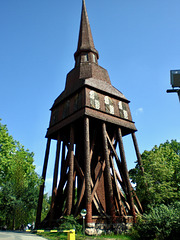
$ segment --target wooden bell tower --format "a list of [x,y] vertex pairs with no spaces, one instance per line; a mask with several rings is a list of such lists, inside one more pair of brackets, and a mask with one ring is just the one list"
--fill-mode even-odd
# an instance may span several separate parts
[[[131,221],[136,221],[136,213],[142,212],[142,207],[130,183],[127,167],[123,142],[123,136],[128,135],[132,135],[137,158],[140,164],[140,155],[135,135],[136,128],[132,119],[129,107],[129,102],[122,93],[112,86],[109,77],[107,70],[98,65],[99,54],[95,48],[92,36],[85,4],[84,0],[83,1],[79,37],[77,50],[74,55],[75,61],[75,66],[67,75],[65,89],[54,102],[51,111],[51,115],[50,124],[46,135],[47,141],[47,145],[42,176],[44,180],[40,190],[36,222],[36,228],[41,227],[50,227],[55,226],[59,218],[63,216],[72,214],[76,216],[80,213],[82,209],[87,209],[86,222],[86,226],[90,226],[94,223],[101,222],[106,222],[110,223]],[[41,223],[41,216],[44,186],[50,147],[51,139],[57,140],[57,147],[53,179],[51,208],[46,218]],[[58,172],[59,166],[59,161],[61,161],[60,173]],[[60,175],[60,179],[58,183],[58,175]]]

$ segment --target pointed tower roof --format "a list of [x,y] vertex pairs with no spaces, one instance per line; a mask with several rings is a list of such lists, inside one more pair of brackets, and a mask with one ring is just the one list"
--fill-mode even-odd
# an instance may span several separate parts
[[80,26],[78,43],[77,50],[74,55],[75,59],[75,67],[67,74],[66,81],[65,89],[54,102],[53,109],[57,105],[62,101],[67,98],[71,95],[84,87],[92,88],[110,95],[115,96],[119,98],[124,99],[124,101],[129,102],[121,92],[112,86],[107,70],[100,66],[99,65],[97,60],[99,57],[98,51],[95,48],[88,17],[85,2],[85,0],[82,0],[82,8]]
[[87,13],[86,7],[85,0],[83,0],[82,3],[81,21],[80,26],[79,37],[77,50],[74,55],[77,56],[82,52],[92,52],[96,54],[98,59],[99,57],[98,51],[95,48],[92,35],[91,30]]

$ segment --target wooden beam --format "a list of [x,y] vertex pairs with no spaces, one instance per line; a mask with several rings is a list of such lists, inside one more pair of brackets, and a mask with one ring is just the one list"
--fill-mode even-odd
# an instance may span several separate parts
[[[78,208],[79,208],[81,202],[84,195],[85,189],[85,181],[84,174],[82,170],[78,164],[78,162],[76,166],[76,167],[81,174],[80,175],[82,180],[83,180],[81,188],[80,195],[77,201],[74,215],[76,216],[78,212]],[[91,195],[91,202],[93,201],[96,208],[100,214],[104,216],[106,215],[102,208],[100,206],[100,201],[95,190],[96,190],[96,188],[94,184],[93,185],[92,177],[91,179],[91,186],[93,190],[93,193]],[[105,166],[105,162],[104,161],[102,169],[104,170]],[[97,182],[96,185],[97,187]],[[75,161],[77,161],[76,159]]]
[[[96,192],[95,191],[92,201],[93,201],[95,206],[97,210],[100,214],[101,216],[105,215],[103,216],[108,216],[104,211],[102,207],[101,208],[101,204]],[[92,179],[91,180],[91,185],[93,189],[94,187],[94,185]]]
[[106,165],[105,170],[106,177],[107,183],[107,192],[109,207],[110,213],[112,218],[112,222],[114,222],[116,221],[115,214],[115,209],[113,197],[113,192],[111,176],[110,169],[110,164],[108,150],[107,136],[106,131],[106,124],[104,123],[102,123],[102,130],[103,144],[104,156]]
[[93,198],[96,191],[101,177],[103,172],[104,172],[105,166],[105,161],[103,161],[103,162],[97,176],[94,186],[93,190],[92,188],[91,200],[91,202]]
[[65,182],[66,183],[68,178],[68,174],[67,173],[63,179],[63,183],[62,186],[63,186],[60,190],[58,186],[57,196],[55,200],[54,215],[55,217],[56,215],[56,219],[60,217],[62,214],[64,204],[66,199],[67,193],[67,183],[65,186]]
[[138,211],[138,213],[140,209],[141,215],[143,213],[143,209],[141,204],[138,198],[134,189],[133,188],[133,187],[130,188],[133,190],[131,190],[134,196],[134,198],[137,204],[139,209]]
[[67,200],[67,215],[70,215],[71,213],[72,208],[73,194],[73,182],[74,166],[74,129],[73,125],[71,125],[70,134],[70,145],[69,149],[70,153],[69,166],[68,183]]
[[66,146],[63,140],[62,150],[61,163],[60,177],[61,177],[64,170],[65,160],[65,148]]
[[59,161],[60,147],[61,145],[60,134],[58,134],[58,137],[56,151],[56,156],[54,170],[54,175],[53,179],[52,192],[51,204],[50,211],[50,219],[49,224],[51,227],[52,220],[53,222],[54,212],[54,208],[55,198],[57,194],[57,183],[58,173]]
[[[114,146],[111,141],[109,137],[107,131],[106,133],[108,141],[108,142],[113,153],[114,154],[117,166],[122,178],[125,185],[123,186],[126,188],[127,188],[126,183],[126,182],[122,169],[122,165],[120,160],[118,156],[115,148],[114,147]],[[125,189],[122,189],[126,192],[128,191]],[[117,145],[117,140],[116,143]]]
[[84,195],[85,189],[85,179],[84,177],[81,188],[80,195],[76,203],[75,212],[74,211],[74,216],[77,216],[79,207],[81,203],[82,199]]
[[120,215],[123,217],[124,216],[123,211],[123,206],[120,194],[118,190],[117,179],[114,165],[112,156],[110,156],[111,163],[112,167],[112,170],[114,178],[115,187],[118,200],[118,203],[120,211]]
[[138,162],[138,166],[139,165],[142,172],[142,176],[144,173],[144,168],[142,162],[141,156],[138,145],[135,133],[132,133],[132,137],[134,145],[137,158]]
[[58,187],[58,195],[59,193],[60,192],[61,192],[64,186],[65,182],[64,180],[67,174],[67,169],[69,165],[69,160],[70,152],[68,148],[68,152],[66,156],[66,160],[64,160],[63,168],[61,170],[61,175]]
[[115,170],[117,179],[119,182],[119,183],[121,186],[125,194],[127,195],[127,190],[125,186],[123,181],[121,179],[119,175],[116,170],[115,168]]
[[61,143],[60,136],[58,133],[58,138],[56,152],[56,156],[54,170],[53,184],[52,189],[52,197],[51,206],[51,210],[54,206],[54,203],[55,197],[57,193],[57,181],[58,175],[59,159],[60,149]]
[[75,205],[76,201],[75,203],[76,200],[75,197],[76,191],[75,191],[76,177],[76,171],[74,168],[73,182],[73,198],[72,209],[72,213],[74,214]]
[[81,167],[80,166],[75,156],[74,158],[75,168],[77,171],[79,175],[82,180],[84,179],[84,174]]
[[98,131],[94,130],[93,137],[91,144],[90,151],[90,164],[92,159],[94,149],[95,143],[97,132]]
[[[78,210],[80,205],[85,192],[85,179],[84,172],[83,172],[81,167],[80,167],[78,162],[76,158],[75,159],[75,167],[78,172],[80,177],[82,180],[82,184],[79,197],[76,204],[74,216],[77,216]],[[95,144],[96,132],[94,132],[94,136],[91,144],[90,153],[90,164],[92,159],[93,153],[93,152]]]
[[109,136],[107,132],[106,131],[106,136],[109,144],[111,148],[111,150],[112,150],[115,157],[118,161],[120,161],[115,149],[113,143],[111,141]]
[[120,128],[118,128],[118,134],[119,148],[121,157],[121,161],[123,173],[127,187],[128,195],[128,200],[131,208],[131,212],[133,217],[134,222],[136,222],[136,216],[134,203],[132,194],[131,190],[132,190],[131,186],[132,187],[130,182],[129,177],[127,166],[125,155],[123,143],[122,137],[122,133]]
[[39,227],[41,220],[42,205],[43,201],[43,195],[44,191],[45,183],[47,168],[48,160],[49,156],[49,152],[50,148],[51,140],[49,137],[47,140],[46,151],[44,161],[42,176],[42,183],[40,187],[38,203],[36,218],[36,230]]
[[84,149],[85,167],[85,184],[86,202],[86,208],[87,212],[86,217],[86,222],[87,224],[92,222],[92,210],[91,193],[91,180],[90,182],[91,177],[91,173],[90,158],[90,141],[89,124],[89,118],[87,117],[85,117],[84,122]]

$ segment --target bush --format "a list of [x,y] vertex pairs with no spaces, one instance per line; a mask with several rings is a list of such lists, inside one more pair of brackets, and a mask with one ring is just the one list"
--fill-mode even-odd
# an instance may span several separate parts
[[175,202],[177,203],[173,204],[167,206],[163,204],[158,206],[152,207],[151,208],[149,214],[144,214],[141,218],[140,216],[137,223],[134,227],[131,234],[134,238],[134,239],[153,240],[177,240],[179,239],[180,229],[180,202]]
[[82,227],[78,222],[76,218],[75,219],[73,215],[69,215],[71,216],[63,216],[65,217],[61,218],[60,223],[59,230],[66,230],[75,229],[76,232],[82,232]]

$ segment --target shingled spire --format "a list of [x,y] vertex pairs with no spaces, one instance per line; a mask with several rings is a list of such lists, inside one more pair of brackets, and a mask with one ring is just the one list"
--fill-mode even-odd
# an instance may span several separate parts
[[75,58],[76,61],[79,55],[91,52],[95,54],[95,56],[97,59],[99,58],[98,51],[95,49],[92,35],[91,30],[87,13],[85,2],[85,0],[83,0],[82,5],[81,19],[79,35],[78,45],[76,53],[74,54]]

